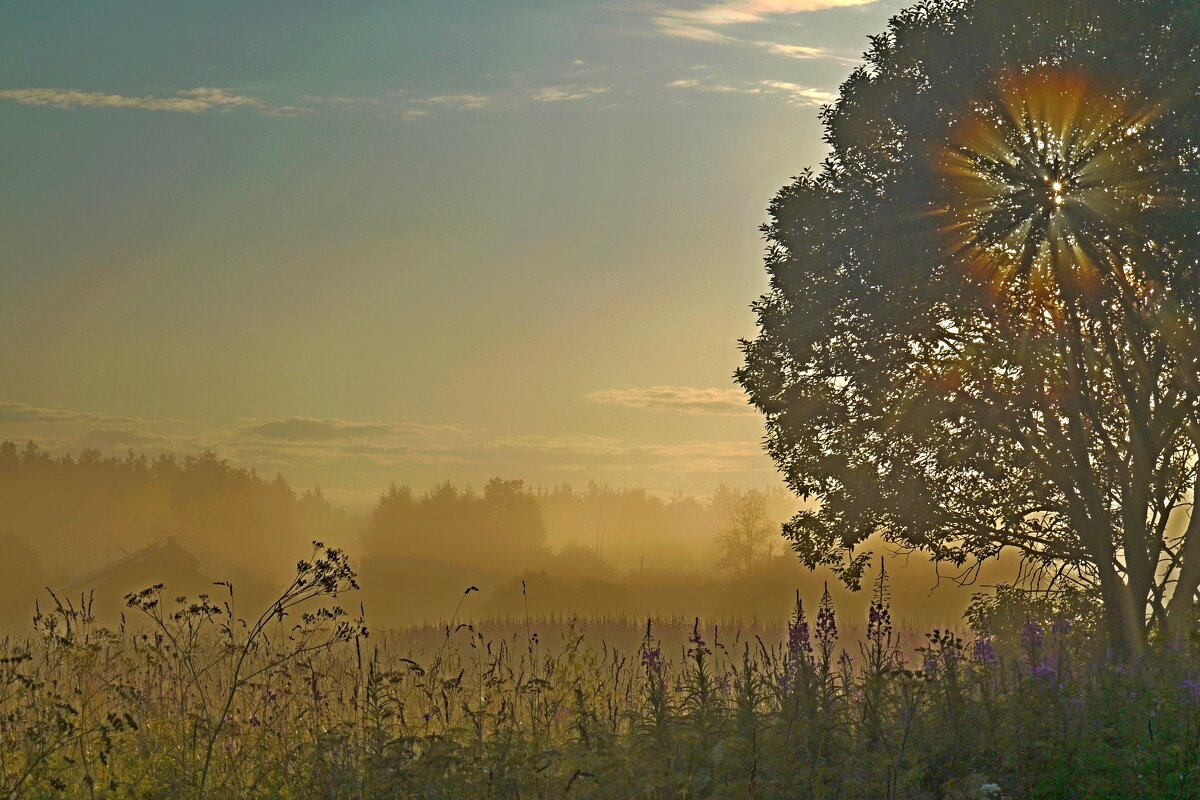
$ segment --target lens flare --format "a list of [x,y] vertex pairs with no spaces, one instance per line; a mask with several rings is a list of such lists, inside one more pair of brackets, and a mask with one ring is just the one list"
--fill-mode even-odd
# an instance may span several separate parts
[[991,97],[973,101],[962,119],[951,128],[949,142],[936,159],[945,202],[940,210],[948,255],[999,295],[1026,304],[1059,303],[1095,292],[1113,279],[1126,283],[1130,268],[1125,251],[1145,213],[1164,200],[1156,184],[1158,149],[1146,132],[1155,115],[1152,110],[1131,110],[1131,101],[1120,92],[1102,89],[1082,75],[1047,68],[1008,75],[997,80]]

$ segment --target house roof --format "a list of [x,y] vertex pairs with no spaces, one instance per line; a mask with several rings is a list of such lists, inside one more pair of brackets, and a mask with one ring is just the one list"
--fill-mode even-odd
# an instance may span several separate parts
[[144,565],[150,565],[173,571],[182,570],[195,572],[200,562],[194,555],[180,545],[174,537],[169,537],[164,541],[158,541],[140,550],[133,552],[77,577],[60,588],[65,592],[85,589]]

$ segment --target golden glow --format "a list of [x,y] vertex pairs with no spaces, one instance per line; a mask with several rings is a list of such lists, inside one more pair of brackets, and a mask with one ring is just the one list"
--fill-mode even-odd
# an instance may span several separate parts
[[1162,200],[1154,186],[1156,148],[1143,134],[1152,112],[1130,112],[1128,99],[1117,92],[1103,90],[1085,77],[1053,68],[1007,75],[996,82],[994,96],[974,101],[963,119],[952,128],[948,146],[940,153],[938,165],[945,180],[944,226],[948,254],[1002,295],[1028,302],[1084,292],[1097,285],[1103,270],[1111,268],[1116,243],[1137,226],[1139,215]]

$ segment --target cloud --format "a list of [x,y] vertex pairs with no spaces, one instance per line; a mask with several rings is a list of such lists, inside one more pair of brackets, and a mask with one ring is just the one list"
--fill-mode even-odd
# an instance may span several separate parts
[[790,101],[798,105],[819,106],[836,102],[837,94],[811,87],[807,87],[788,82],[769,80],[761,82],[766,88],[786,94]]
[[567,453],[584,456],[620,456],[628,454],[631,448],[618,440],[607,437],[587,435],[548,436],[538,435],[497,438],[484,444],[487,449],[510,451],[533,451],[546,453],[563,454]]
[[654,21],[661,33],[671,37],[706,43],[733,43],[741,40],[696,24],[687,19],[669,15],[655,17]]
[[[210,450],[239,467],[258,469],[263,475],[282,471],[293,485],[313,485],[359,493],[369,499],[391,481],[427,486],[448,478],[462,484],[497,475],[515,476],[546,484],[591,479],[668,491],[679,488],[706,493],[716,481],[757,482],[771,479],[774,468],[754,436],[726,441],[697,439],[649,441],[602,432],[566,432],[556,435],[474,429],[449,423],[380,421],[298,416],[239,419],[217,424],[184,420],[127,418],[109,414],[4,402],[0,404],[0,440],[35,440],[44,450],[57,456],[95,448],[106,456],[121,456],[129,448],[152,457],[161,453],[194,454]],[[676,387],[620,388],[594,393],[592,400],[635,408],[658,408],[686,414],[735,414],[751,412],[736,389]]]
[[779,43],[767,41],[759,41],[754,43],[771,53],[797,59],[810,59],[827,58],[831,56],[826,49],[818,47],[811,47]]
[[771,15],[789,15],[840,8],[869,5],[877,0],[729,0],[690,10],[670,10],[655,20],[670,35],[674,35],[672,21],[685,25],[716,26],[763,22]]
[[427,97],[422,101],[427,104],[447,107],[459,110],[482,108],[490,102],[490,98],[484,95],[466,94],[449,94]]
[[452,426],[423,425],[411,423],[360,422],[325,418],[291,417],[251,425],[243,428],[240,433],[257,438],[301,442],[338,441],[372,438],[434,434],[456,433],[461,432]]
[[25,105],[53,107],[68,110],[80,108],[133,109],[197,114],[212,111],[230,111],[237,108],[249,108],[263,113],[283,116],[311,113],[310,109],[293,106],[274,106],[256,97],[235,94],[228,90],[215,87],[199,87],[177,91],[170,96],[129,96],[99,92],[45,88],[33,88],[0,90],[0,98]]
[[698,42],[760,47],[773,54],[796,59],[830,59],[846,63],[857,63],[855,60],[833,55],[824,48],[768,41],[743,39],[718,30],[734,25],[766,22],[771,17],[872,4],[878,0],[729,0],[692,9],[677,9],[661,10],[651,19],[662,35]]
[[0,423],[23,423],[27,422],[46,423],[130,423],[139,421],[133,418],[116,416],[97,412],[81,412],[57,407],[53,408],[38,407],[16,402],[0,402]]
[[742,391],[735,388],[703,388],[668,386],[655,386],[646,388],[621,387],[594,392],[587,396],[592,402],[615,405],[629,408],[673,410],[693,414],[741,415],[754,413]]
[[577,100],[608,93],[611,88],[602,86],[550,86],[539,90],[532,95],[533,100],[539,102],[556,102]]
[[836,93],[813,87],[808,87],[793,83],[775,80],[722,82],[713,80],[682,79],[668,83],[667,88],[692,90],[706,92],[743,94],[780,97],[795,105],[817,107],[835,102],[837,98]]

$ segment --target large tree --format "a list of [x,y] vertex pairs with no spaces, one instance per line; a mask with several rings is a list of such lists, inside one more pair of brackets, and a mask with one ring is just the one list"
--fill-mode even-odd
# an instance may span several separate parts
[[922,3],[894,17],[821,117],[830,153],[819,169],[806,172],[775,196],[765,230],[771,290],[755,304],[761,333],[748,343],[738,380],[767,419],[767,447],[795,493],[818,500],[784,527],[806,564],[834,566],[852,587],[862,576],[871,535],[959,566],[966,580],[978,564],[1010,547],[1022,554],[1025,579],[1045,590],[1073,586],[1102,598],[1115,651],[1139,653],[1153,630],[1175,631],[1191,615],[1200,578],[1200,514],[1190,513],[1200,476],[1200,382],[1197,378],[1200,310],[1200,10],[1194,0],[944,0]]

